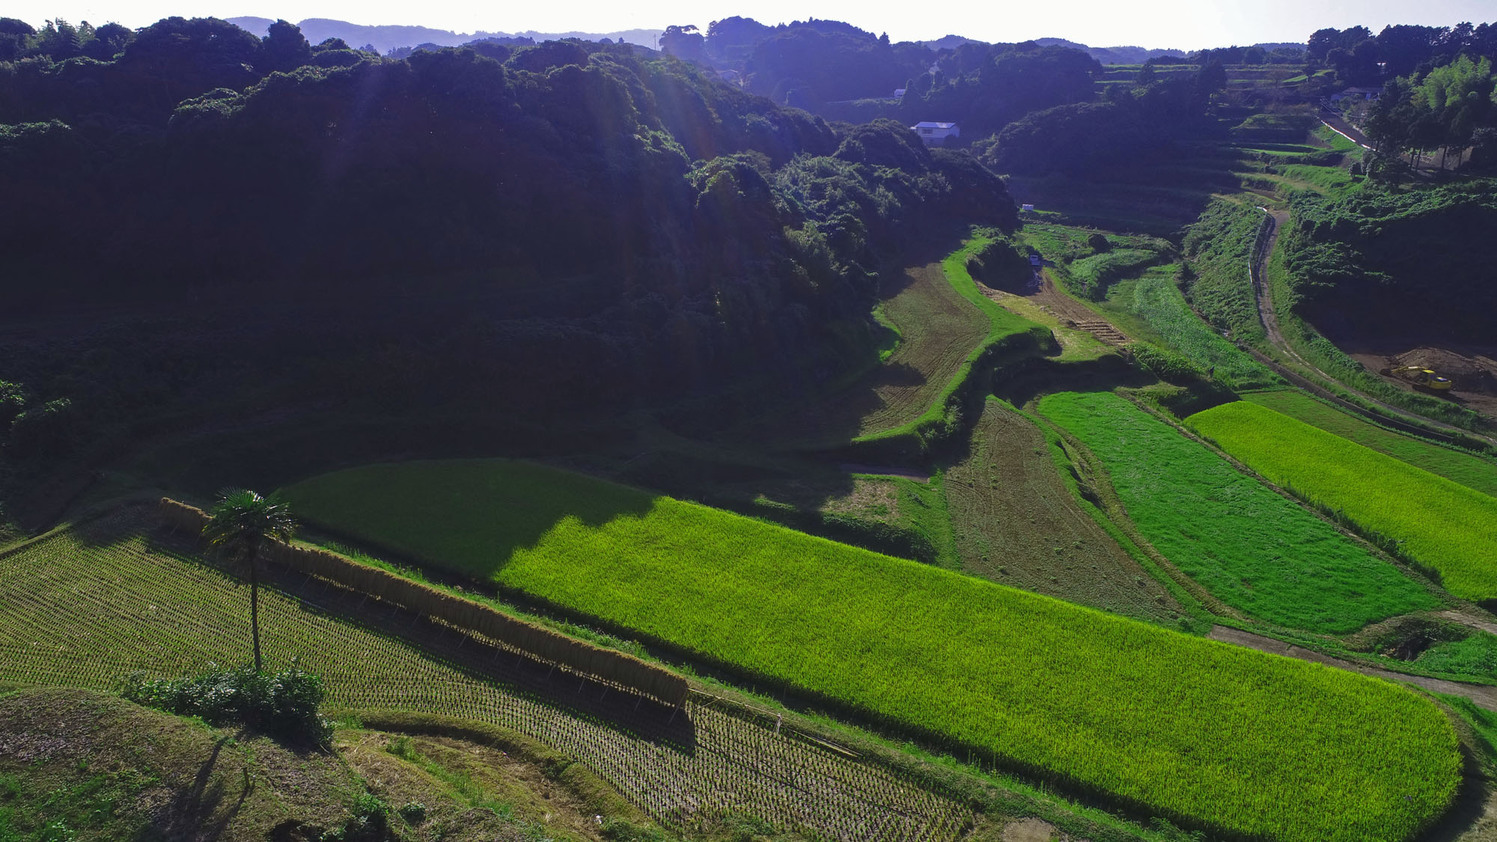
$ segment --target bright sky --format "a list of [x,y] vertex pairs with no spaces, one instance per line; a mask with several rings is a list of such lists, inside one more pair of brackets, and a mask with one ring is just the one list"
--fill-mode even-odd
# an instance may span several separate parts
[[53,17],[99,24],[112,21],[139,28],[166,16],[203,17],[257,16],[298,21],[309,18],[331,18],[355,23],[420,25],[463,32],[577,31],[600,32],[694,24],[704,29],[713,20],[739,15],[770,24],[814,18],[841,20],[873,32],[887,32],[893,40],[928,40],[955,33],[983,41],[1017,41],[1041,37],[1060,37],[1094,46],[1130,45],[1185,49],[1278,41],[1304,42],[1317,28],[1367,25],[1375,34],[1386,24],[1452,25],[1464,21],[1497,22],[1497,5],[1490,0],[1133,0],[1072,0],[1068,2],[870,3],[864,0],[644,0],[628,3],[583,0],[567,3],[528,2],[480,3],[462,0],[425,0],[419,4],[389,0],[8,0],[0,10],[0,16],[19,18],[37,26]]

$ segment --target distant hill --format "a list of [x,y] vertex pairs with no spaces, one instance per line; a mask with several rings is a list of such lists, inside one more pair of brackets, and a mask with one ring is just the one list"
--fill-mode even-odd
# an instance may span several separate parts
[[933,50],[954,49],[966,43],[983,43],[970,38],[952,34],[954,35],[948,35],[936,40],[917,42]]
[[[398,48],[427,44],[442,46],[457,46],[478,40],[513,37],[529,38],[537,42],[573,38],[589,41],[599,41],[606,38],[635,44],[655,49],[662,29],[637,29],[606,33],[565,32],[545,33],[534,31],[511,33],[481,31],[468,34],[419,26],[383,25],[362,25],[336,20],[311,18],[297,24],[310,43],[317,44],[328,38],[339,38],[354,48],[370,45],[383,54]],[[227,21],[258,36],[265,35],[273,20],[261,17],[234,17]]]
[[1117,64],[1140,64],[1152,57],[1162,57],[1183,58],[1187,52],[1176,49],[1153,49],[1136,46],[1119,46],[1096,48],[1059,38],[1034,39],[1042,46],[1060,46],[1085,51],[1104,65]]

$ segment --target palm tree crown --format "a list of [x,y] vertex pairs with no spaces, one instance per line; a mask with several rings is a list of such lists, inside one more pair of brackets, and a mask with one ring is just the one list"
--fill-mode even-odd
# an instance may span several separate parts
[[208,523],[204,526],[203,533],[210,543],[223,549],[226,554],[248,566],[251,589],[251,617],[255,672],[263,671],[259,636],[258,615],[258,553],[261,545],[266,539],[290,541],[296,526],[288,505],[274,494],[267,497],[246,489],[225,489],[211,511]]
[[204,529],[204,535],[213,545],[221,547],[229,556],[253,562],[253,555],[266,538],[289,542],[297,525],[291,515],[289,505],[274,494],[267,497],[246,489],[227,489],[219,493],[219,498],[210,512],[210,519]]

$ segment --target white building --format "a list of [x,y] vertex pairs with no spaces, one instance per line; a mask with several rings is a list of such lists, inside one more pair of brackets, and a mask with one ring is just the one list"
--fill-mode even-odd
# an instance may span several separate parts
[[954,138],[959,137],[959,128],[956,122],[920,122],[910,128],[918,134],[925,146],[945,146],[948,138]]

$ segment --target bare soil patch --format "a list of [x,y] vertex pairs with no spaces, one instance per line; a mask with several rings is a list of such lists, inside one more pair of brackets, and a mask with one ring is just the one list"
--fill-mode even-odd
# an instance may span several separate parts
[[1380,374],[1381,369],[1405,366],[1417,366],[1430,369],[1452,381],[1453,387],[1448,394],[1449,398],[1497,422],[1497,346],[1450,346],[1420,345],[1415,347],[1371,345],[1347,352],[1371,372],[1404,389],[1412,391],[1415,387],[1401,379]]
[[1052,842],[1057,838],[1054,826],[1039,819],[1029,818],[1008,824],[1003,828],[1002,842]]
[[970,458],[948,470],[944,483],[957,547],[964,569],[973,575],[1096,608],[1167,623],[1181,608],[1167,590],[1150,576],[1079,506],[1051,457],[1047,440],[1036,426],[1013,409],[991,399],[975,427]]

